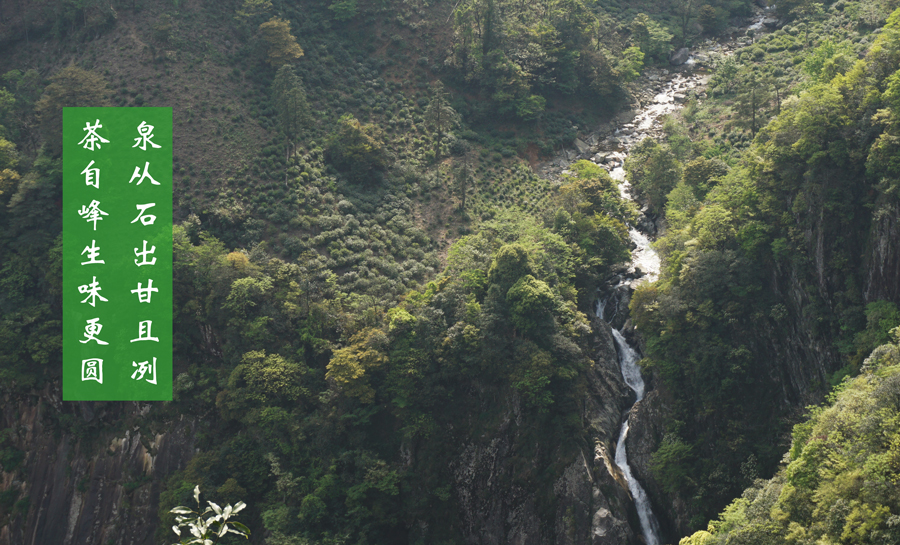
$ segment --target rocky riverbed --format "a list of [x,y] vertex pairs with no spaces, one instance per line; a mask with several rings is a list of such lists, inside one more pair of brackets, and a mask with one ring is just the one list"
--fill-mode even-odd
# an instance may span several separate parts
[[758,8],[754,16],[743,21],[742,27],[731,27],[723,37],[701,41],[686,53],[682,50],[674,51],[672,58],[677,64],[666,67],[652,67],[645,70],[640,77],[630,84],[631,102],[630,108],[588,132],[579,134],[571,146],[560,151],[555,158],[541,165],[537,170],[543,176],[556,181],[577,160],[590,160],[610,171],[622,166],[629,147],[646,137],[660,138],[662,134],[661,118],[678,110],[691,99],[702,100],[706,98],[706,86],[711,77],[711,70],[718,58],[732,55],[739,48],[752,43],[758,36],[779,26],[781,22],[771,16],[771,10]]

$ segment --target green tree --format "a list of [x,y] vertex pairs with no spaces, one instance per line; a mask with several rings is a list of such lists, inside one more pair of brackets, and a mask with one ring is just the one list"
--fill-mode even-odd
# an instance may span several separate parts
[[339,119],[337,129],[328,138],[326,143],[325,154],[327,160],[340,170],[346,173],[349,179],[359,182],[365,179],[373,173],[384,171],[389,165],[388,155],[383,143],[381,130],[371,124],[363,125],[350,114],[346,114]]
[[626,83],[634,80],[639,76],[644,64],[645,53],[637,46],[630,46],[623,51],[621,58],[617,66],[618,73],[621,80]]
[[52,156],[59,156],[62,152],[62,107],[110,106],[110,91],[104,78],[92,72],[84,70],[75,66],[70,66],[61,70],[51,78],[51,84],[45,89],[44,94],[35,106],[41,129],[48,152]]
[[516,115],[523,120],[534,120],[543,112],[546,106],[546,99],[542,96],[534,94],[530,94],[521,98],[516,101]]
[[719,179],[727,174],[728,168],[726,164],[718,159],[708,159],[703,157],[699,157],[685,164],[683,171],[682,178],[684,182],[693,192],[696,199],[701,200],[705,197],[708,191],[716,184]]
[[174,21],[171,15],[167,14],[162,14],[153,25],[153,38],[162,45],[167,45],[169,42],[172,36],[174,25]]
[[348,21],[357,15],[358,11],[357,0],[338,0],[329,5],[328,8],[333,12],[335,20],[340,21]]
[[15,169],[18,163],[19,157],[15,144],[0,136],[0,171],[8,169]]
[[726,92],[730,92],[733,87],[740,68],[733,55],[723,56],[718,57],[714,62],[714,69],[715,73],[712,83],[712,87],[724,86]]
[[36,121],[35,102],[39,99],[43,89],[43,80],[35,68],[23,72],[15,69],[3,74],[2,79],[7,88],[3,93],[11,93],[13,99],[11,103],[8,98],[2,100],[5,107],[0,106],[0,110],[5,109],[5,112],[0,112],[0,123],[9,133],[7,137],[20,142],[27,143],[34,152],[37,145],[38,129],[39,125]]
[[697,14],[697,19],[704,33],[714,33],[721,25],[720,18],[715,7],[707,4],[700,7]]
[[381,330],[369,328],[359,332],[352,337],[349,346],[335,350],[327,366],[326,378],[336,384],[346,395],[357,398],[363,403],[369,404],[373,402],[375,397],[375,390],[371,385],[370,376],[372,372],[385,366],[388,360],[387,356],[384,351],[387,339]]
[[533,268],[528,251],[520,244],[509,244],[501,247],[495,255],[488,271],[488,284],[499,284],[502,293],[506,293],[521,277],[533,273]]
[[265,350],[246,352],[242,358],[242,363],[233,370],[229,379],[229,388],[235,391],[240,391],[240,397],[249,401],[267,404],[295,404],[309,393],[302,385],[303,376],[308,371],[304,365],[289,361],[278,354],[266,354]]
[[660,144],[654,138],[645,138],[634,147],[626,161],[625,168],[630,183],[647,199],[649,210],[655,214],[661,214],[664,209],[666,196],[676,185],[681,178],[682,172],[682,167],[668,147]]
[[549,353],[536,347],[533,343],[523,342],[517,345],[516,356],[517,364],[510,376],[510,380],[513,386],[522,396],[526,406],[536,407],[541,412],[546,412],[550,405],[554,402],[552,393],[549,388],[554,371],[553,359]]
[[262,17],[268,14],[273,7],[271,0],[244,0],[242,6],[237,10],[235,18],[241,21],[248,21]]
[[735,101],[735,110],[738,115],[735,124],[749,128],[754,135],[759,131],[766,117],[768,107],[771,103],[772,97],[769,86],[759,78],[751,74],[745,80]]
[[804,60],[802,67],[804,72],[815,82],[829,82],[839,73],[843,73],[852,65],[853,53],[852,46],[845,42],[836,45],[832,40],[826,38],[823,42],[810,52]]
[[607,51],[584,48],[579,53],[577,68],[581,86],[600,96],[608,96],[615,92],[617,80],[622,81],[630,81],[623,74],[623,70],[627,72],[627,68],[621,62],[614,66],[610,59]]
[[691,471],[690,462],[692,448],[675,435],[667,435],[659,447],[651,456],[650,468],[655,478],[669,494],[674,494],[681,490],[690,479]]
[[688,43],[691,23],[696,14],[698,0],[677,0],[675,9],[680,25],[681,34],[680,39],[681,47],[685,47]]
[[646,13],[639,13],[632,21],[630,25],[630,29],[632,33],[632,39],[637,46],[648,56],[660,59],[664,58],[668,54],[671,49],[671,42],[673,35],[667,31],[664,27],[652,19]]
[[262,23],[259,27],[259,31],[263,39],[269,44],[268,61],[272,66],[277,67],[287,64],[302,56],[304,52],[297,42],[295,37],[290,33],[290,22],[273,16],[269,21]]
[[733,217],[730,211],[718,204],[713,204],[702,208],[693,219],[692,226],[692,231],[703,249],[720,249],[733,238],[736,232],[733,226]]
[[531,274],[526,274],[518,280],[508,291],[506,296],[510,309],[510,319],[513,325],[525,334],[529,335],[541,332],[548,333],[552,332],[553,318],[552,311],[555,305],[555,297],[549,286],[544,282],[536,279]]
[[668,228],[675,230],[681,229],[687,225],[700,207],[700,203],[691,187],[687,185],[684,181],[680,181],[676,186],[667,196],[667,200],[665,208]]
[[280,125],[285,134],[287,145],[287,159],[293,155],[295,147],[294,142],[300,131],[309,118],[309,108],[304,88],[300,79],[294,72],[292,67],[284,64],[278,71],[272,85],[272,91],[278,113]]
[[444,134],[453,127],[459,124],[459,116],[455,110],[450,106],[447,95],[441,82],[438,80],[431,85],[431,99],[424,113],[424,120],[427,128],[432,131],[435,160],[439,162],[440,156],[440,145]]

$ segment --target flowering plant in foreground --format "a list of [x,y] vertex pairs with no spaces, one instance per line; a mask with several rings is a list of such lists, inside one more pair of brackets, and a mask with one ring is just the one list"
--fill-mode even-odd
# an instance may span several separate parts
[[[201,513],[182,506],[175,507],[169,511],[176,515],[177,524],[171,528],[179,536],[183,535],[181,527],[186,527],[193,538],[187,537],[178,545],[189,545],[193,544],[208,545],[215,545],[226,534],[230,532],[248,538],[250,531],[244,524],[227,520],[247,506],[241,500],[233,506],[229,504],[223,508],[212,502],[208,501],[209,506]],[[198,484],[194,489],[194,499],[200,509],[200,490]]]

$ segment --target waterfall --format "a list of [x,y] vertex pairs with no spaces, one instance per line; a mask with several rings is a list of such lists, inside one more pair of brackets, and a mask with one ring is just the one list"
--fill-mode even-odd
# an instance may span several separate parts
[[[649,499],[644,489],[633,475],[628,464],[625,441],[629,430],[629,422],[626,416],[621,429],[615,451],[615,462],[625,477],[639,517],[642,533],[647,545],[657,545],[661,543],[658,523],[652,511]],[[645,386],[637,362],[639,358],[635,350],[629,345],[620,331],[612,329],[613,336],[616,343],[621,370],[626,383],[635,393],[637,397],[635,404],[643,399]]]
[[[658,87],[659,91],[650,102],[644,105],[631,121],[616,128],[614,132],[615,139],[599,149],[606,153],[595,155],[591,160],[609,171],[611,178],[617,182],[620,195],[623,199],[634,200],[631,184],[627,179],[624,164],[630,149],[644,138],[662,135],[661,118],[682,108],[683,100],[676,100],[676,95],[706,84],[708,78],[690,74],[675,73]],[[595,308],[596,316],[608,323],[613,322],[620,309],[619,291],[632,289],[642,282],[654,282],[659,278],[660,260],[647,235],[632,225],[628,225],[632,248],[631,270],[613,286],[608,286],[608,296],[599,298]],[[627,415],[623,422],[616,447],[614,461],[624,475],[639,516],[642,534],[647,545],[659,545],[661,541],[658,522],[654,515],[646,492],[634,476],[628,463],[625,442],[630,427]],[[636,402],[628,411],[628,415],[644,397],[645,387],[637,362],[640,358],[635,350],[628,344],[621,331],[614,328],[612,330],[617,350],[621,372],[626,383],[636,394]],[[764,29],[762,22],[769,12],[765,11],[756,16],[752,29]],[[730,46],[724,48],[723,54],[728,56],[732,53]],[[722,45],[712,45],[709,51],[719,51]],[[559,166],[566,168],[569,158],[566,154],[566,163]],[[622,307],[623,312],[627,312],[627,306]],[[610,299],[614,306],[610,311]]]

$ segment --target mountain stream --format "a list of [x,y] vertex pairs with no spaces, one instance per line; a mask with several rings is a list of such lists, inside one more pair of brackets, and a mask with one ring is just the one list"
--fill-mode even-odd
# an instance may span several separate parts
[[[629,430],[629,415],[644,398],[645,386],[638,363],[640,356],[635,348],[629,344],[622,332],[630,293],[641,282],[657,280],[660,268],[660,258],[653,248],[647,232],[655,234],[656,226],[645,215],[640,222],[641,229],[629,225],[629,232],[632,243],[632,261],[627,272],[616,277],[607,286],[597,303],[596,315],[611,324],[621,324],[619,328],[612,327],[621,372],[626,383],[636,396],[635,402],[624,417],[617,441],[614,461],[624,475],[638,514],[645,545],[660,545],[662,541],[658,522],[653,512],[647,493],[632,473],[628,463],[625,441]],[[688,70],[670,75],[666,69],[649,75],[650,91],[644,94],[644,101],[630,122],[616,126],[609,137],[601,141],[599,133],[588,139],[597,143],[598,152],[589,159],[609,171],[612,178],[618,182],[620,194],[626,199],[634,200],[623,166],[629,149],[643,138],[661,136],[663,117],[681,108],[687,94],[706,84],[708,76],[690,70],[697,65],[695,58],[705,61],[708,57],[704,53],[688,58]],[[707,43],[707,53],[731,54],[733,47],[745,39],[740,38],[720,44]],[[767,13],[758,13],[747,28],[760,30]],[[559,162],[558,166],[565,168],[567,163]]]
[[[759,11],[741,28],[731,28],[730,36],[722,40],[709,39],[699,43],[682,67],[669,70],[655,67],[645,70],[634,96],[636,104],[633,111],[624,113],[585,136],[575,139],[575,150],[563,149],[554,160],[543,164],[539,171],[542,175],[561,183],[561,174],[566,174],[571,163],[580,159],[590,160],[610,172],[611,177],[617,181],[622,198],[634,200],[624,169],[624,163],[630,149],[646,137],[663,137],[664,117],[682,108],[692,95],[700,100],[706,97],[703,89],[710,77],[704,69],[715,63],[715,58],[732,55],[736,48],[754,42],[754,37],[773,29],[778,23],[771,15],[771,7]],[[625,477],[639,516],[643,540],[646,545],[660,545],[662,541],[658,522],[652,510],[648,496],[629,468],[625,442],[629,429],[629,415],[644,398],[645,386],[637,363],[641,357],[626,339],[624,333],[631,292],[639,283],[657,280],[660,268],[660,258],[651,245],[651,238],[657,234],[657,225],[643,213],[637,224],[628,226],[632,244],[631,263],[627,269],[614,276],[599,290],[600,296],[595,309],[596,315],[611,325],[621,372],[626,383],[635,393],[637,399],[624,417],[613,459]]]

